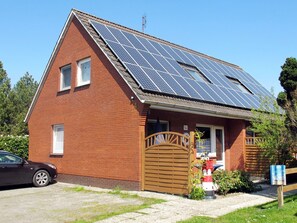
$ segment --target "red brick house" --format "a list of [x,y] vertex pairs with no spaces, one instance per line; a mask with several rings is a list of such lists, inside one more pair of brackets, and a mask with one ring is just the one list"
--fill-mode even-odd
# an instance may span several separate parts
[[251,115],[251,108],[259,107],[259,94],[268,95],[267,91],[247,73],[237,66],[154,37],[98,18],[73,9],[68,18],[50,58],[26,118],[29,128],[30,135],[29,156],[30,160],[49,162],[57,165],[61,180],[110,187],[118,185],[124,188],[140,189],[142,168],[141,164],[143,136],[155,133],[157,126],[164,131],[178,132],[184,134],[197,128],[204,133],[205,147],[227,170],[244,168],[244,156],[246,128]]

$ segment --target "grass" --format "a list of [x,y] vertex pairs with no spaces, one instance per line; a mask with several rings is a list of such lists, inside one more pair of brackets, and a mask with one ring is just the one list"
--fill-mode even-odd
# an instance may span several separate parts
[[78,218],[70,223],[90,223],[98,221],[118,215],[131,212],[137,212],[142,209],[147,208],[154,204],[165,202],[165,200],[161,199],[149,198],[141,197],[136,194],[131,194],[126,192],[122,192],[118,186],[113,190],[109,192],[99,192],[88,190],[81,186],[73,187],[64,189],[67,191],[83,193],[88,193],[103,194],[101,193],[109,194],[112,196],[117,196],[123,199],[133,199],[139,201],[138,204],[132,205],[99,204],[99,203],[93,205],[88,207],[82,208],[78,211],[80,214]]
[[297,222],[297,194],[295,195],[289,196],[284,199],[284,205],[282,209],[278,209],[278,202],[276,201],[271,202],[261,205],[253,207],[241,209],[237,211],[228,214],[217,218],[203,217],[194,217],[190,219],[184,221],[180,221],[180,223],[235,223],[233,222],[240,223],[255,223],[253,222],[262,223],[288,223]]

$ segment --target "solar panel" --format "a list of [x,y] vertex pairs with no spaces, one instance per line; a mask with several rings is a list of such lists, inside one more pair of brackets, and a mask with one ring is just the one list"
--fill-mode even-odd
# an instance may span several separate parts
[[144,47],[134,35],[130,33],[123,31],[123,33],[125,36],[131,43],[136,49],[138,49],[146,51],[146,49]]
[[126,63],[124,63],[127,68],[128,68],[131,73],[131,74],[140,85],[143,89],[152,90],[150,91],[160,92],[160,90],[154,83],[146,74],[139,66],[134,65]]
[[119,43],[123,45],[130,46],[132,47],[132,45],[129,41],[123,34],[119,29],[116,29],[112,27],[109,27],[108,29],[119,42]]
[[138,37],[138,39],[143,45],[147,50],[149,52],[155,54],[159,54],[159,52],[151,45],[147,39],[140,37]]
[[[148,36],[131,31],[131,32],[99,23],[91,20],[90,22],[99,35],[129,72],[135,80],[144,91],[149,91],[194,99],[214,103],[236,107],[252,109],[260,106],[259,95],[271,96],[269,92],[263,87],[250,75],[244,71],[238,68],[220,61],[205,57],[200,54],[173,45]],[[200,71],[210,82],[210,83],[203,79],[197,81],[185,70],[187,66],[193,67]],[[227,78],[230,77],[236,80],[247,88],[252,94],[242,91],[233,83]]]
[[160,90],[162,92],[170,94],[174,94],[176,95],[175,91],[171,90],[173,89],[167,84],[167,82],[157,73],[158,72],[152,69],[144,68],[143,69],[145,72],[151,79],[154,83],[158,83],[158,87]]
[[152,67],[139,52],[134,48],[128,47],[129,46],[124,46],[125,49],[130,55],[134,60],[136,63],[137,64],[141,66],[141,67],[152,68]]
[[121,61],[126,62],[133,64],[137,64],[130,55],[124,48],[123,46],[117,43],[110,41],[107,40],[108,47],[109,45],[113,50],[113,51]]
[[167,73],[162,72],[158,72],[159,75],[167,82],[169,86],[171,86],[172,90],[173,88],[174,90],[178,96],[188,97],[190,96],[181,86],[173,77],[173,76]]
[[189,84],[185,79],[180,76],[176,76],[174,75],[173,77],[185,90],[190,96],[192,98],[198,99],[202,99],[202,98],[196,90],[190,85]]

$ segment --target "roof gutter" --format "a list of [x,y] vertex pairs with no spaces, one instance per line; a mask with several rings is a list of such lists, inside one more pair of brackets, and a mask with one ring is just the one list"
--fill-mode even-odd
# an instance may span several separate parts
[[200,115],[215,117],[231,119],[239,119],[243,120],[250,121],[251,117],[252,116],[240,116],[235,114],[229,113],[228,112],[224,113],[213,110],[207,110],[196,108],[183,106],[175,105],[171,105],[160,103],[154,102],[150,102],[143,100],[142,103],[144,103],[149,104],[151,109],[161,110],[177,112],[184,113]]

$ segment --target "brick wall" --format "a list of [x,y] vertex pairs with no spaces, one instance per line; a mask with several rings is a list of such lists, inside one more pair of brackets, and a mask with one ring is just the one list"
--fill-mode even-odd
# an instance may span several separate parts
[[[171,131],[183,133],[185,132],[194,131],[196,127],[196,124],[205,125],[224,127],[225,160],[226,170],[240,169],[244,169],[244,149],[245,125],[245,121],[241,120],[236,120],[217,117],[206,116],[202,115],[197,115],[185,113],[181,113],[166,111],[154,110],[150,110],[149,114],[148,119],[155,119],[159,118],[160,120],[169,121],[169,130]],[[188,131],[184,131],[183,128],[184,125],[188,125]]]
[[[59,173],[81,176],[85,176],[128,181],[139,183],[141,175],[140,158],[140,130],[144,131],[143,116],[141,116],[143,105],[134,106],[129,99],[133,94],[103,54],[89,37],[78,21],[74,18],[51,66],[46,80],[29,121],[30,141],[29,158],[34,161],[41,161],[54,163],[58,168]],[[87,57],[91,57],[91,84],[83,87],[76,88],[76,79],[77,61]],[[52,150],[52,128],[53,124],[64,124],[64,156],[51,156]],[[60,67],[71,63],[72,74],[71,87],[69,91],[59,92]]]

